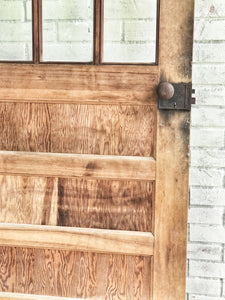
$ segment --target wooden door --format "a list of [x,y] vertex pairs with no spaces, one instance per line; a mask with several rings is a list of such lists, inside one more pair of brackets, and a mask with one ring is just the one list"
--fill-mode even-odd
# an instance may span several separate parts
[[103,62],[104,49],[103,12],[108,0],[94,2],[94,58],[92,63],[69,63],[43,62],[42,13],[42,2],[33,0],[33,63],[1,62],[0,67],[0,240],[0,299],[32,299],[39,300],[72,299],[185,300],[185,288],[188,190],[190,110],[158,109],[157,87],[161,81],[182,85],[191,83],[192,41],[193,29],[193,0],[159,0],[158,5],[156,61],[152,63]]

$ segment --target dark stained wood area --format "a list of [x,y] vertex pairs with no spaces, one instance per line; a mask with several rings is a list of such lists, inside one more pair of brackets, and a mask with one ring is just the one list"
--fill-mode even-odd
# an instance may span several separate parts
[[152,182],[140,182],[98,180],[74,179],[10,176],[0,176],[0,185],[2,191],[0,195],[0,223],[11,223],[41,225],[56,225],[60,226],[124,230],[150,232],[152,231],[154,190]]
[[150,300],[151,272],[151,257],[115,255],[109,255],[90,253],[77,252],[18,248],[0,247],[0,287],[2,292],[11,292],[29,294],[71,297],[101,299],[121,299]]

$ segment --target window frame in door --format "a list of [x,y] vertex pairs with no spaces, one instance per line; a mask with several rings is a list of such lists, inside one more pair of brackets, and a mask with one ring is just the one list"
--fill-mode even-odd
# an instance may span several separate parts
[[160,15],[160,0],[156,0],[157,2],[156,22],[156,39],[155,48],[156,46],[155,62],[149,63],[135,63],[107,62],[103,62],[103,58],[104,30],[104,0],[94,0],[93,19],[94,24],[93,29],[93,58],[92,62],[75,62],[43,61],[43,54],[42,19],[42,0],[32,0],[32,53],[33,59],[29,61],[22,61],[0,60],[0,63],[4,63],[31,64],[52,64],[75,65],[130,65],[147,66],[158,66],[159,62],[159,31],[160,23],[159,25]]

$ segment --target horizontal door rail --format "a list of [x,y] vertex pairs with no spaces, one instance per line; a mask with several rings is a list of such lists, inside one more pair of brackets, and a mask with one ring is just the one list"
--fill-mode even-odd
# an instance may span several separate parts
[[47,153],[15,152],[7,151],[0,151],[0,174],[15,174],[61,177],[82,177],[95,178],[133,180],[155,180],[156,167],[156,163],[153,158],[143,157],[132,157],[114,156],[92,155],[63,154]]
[[122,91],[114,90],[104,91],[92,90],[88,91],[87,89],[80,90],[46,89],[39,89],[5,88],[0,88],[0,103],[34,103],[57,104],[81,104],[86,105],[90,104],[101,105],[123,105],[144,106],[142,105],[151,106],[151,105],[156,107],[156,100],[155,93],[150,91],[138,91],[128,90]]
[[[32,295],[16,293],[10,293],[0,292],[0,299],[9,300],[83,300],[79,298],[70,298],[50,296]],[[88,300],[87,298],[86,300]]]
[[108,253],[117,254],[134,255],[149,256],[153,255],[154,243],[154,236],[150,233],[127,231],[96,229],[82,228],[60,227],[51,226],[29,225],[7,224],[0,223],[0,245],[5,246],[22,247],[55,249],[81,251],[87,252]]
[[[7,300],[83,300],[79,298],[67,298],[63,297],[47,296],[35,295],[31,295],[16,293],[8,293],[0,292],[0,299]],[[88,300],[87,298],[86,300]]]

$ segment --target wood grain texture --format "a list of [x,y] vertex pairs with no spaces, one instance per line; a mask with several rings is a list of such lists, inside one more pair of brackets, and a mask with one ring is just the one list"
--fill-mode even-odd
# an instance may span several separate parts
[[[157,139],[156,150],[157,170],[155,212],[155,232],[154,273],[153,296],[153,300],[185,300],[186,287],[186,263],[187,229],[188,193],[189,162],[190,112],[174,111],[159,111],[157,115]],[[194,0],[160,0],[159,52],[159,63],[161,80],[175,82],[173,83],[191,82],[192,78],[192,57],[194,6]]]
[[61,104],[82,104],[111,105],[115,105],[122,104],[120,105],[139,106],[137,105],[143,106],[156,105],[156,98],[155,94],[156,88],[153,93],[148,92],[150,91],[126,90],[122,92],[118,90],[110,91],[99,91],[73,90],[67,90],[45,89],[41,90],[37,89],[7,88],[0,88],[0,103],[38,103]]
[[[12,248],[0,247],[0,265],[3,257],[8,256],[7,267],[8,265],[8,277],[5,278],[3,267],[0,270],[0,288],[2,292],[11,292],[27,294],[66,297],[73,297],[89,299],[129,299],[136,300],[141,299],[146,300],[150,300],[151,276],[150,270],[151,268],[151,258],[147,257],[116,255],[109,255],[89,253],[64,251],[42,250],[36,249]],[[27,280],[18,276],[24,269],[25,263],[24,259],[29,256],[32,261],[32,269],[29,274],[25,273]],[[24,295],[26,300],[31,298],[36,300],[43,299],[36,296],[29,298]],[[24,298],[14,298],[20,300]]]
[[140,182],[101,180],[77,179],[15,176],[0,176],[0,184],[1,188],[0,199],[0,223],[11,223],[41,225],[54,225],[74,227],[126,230],[148,232],[152,231],[153,215],[153,208],[154,190],[152,182]]
[[26,225],[10,224],[0,223],[0,244],[4,246],[15,246],[35,248],[60,249],[81,251],[103,253],[111,253],[133,255],[151,256],[153,254],[154,244],[154,236],[150,233],[116,230],[95,229],[85,228],[60,227],[52,226]]
[[48,296],[38,295],[33,295],[18,293],[10,293],[0,292],[0,299],[7,300],[82,300],[81,298],[77,298],[76,296],[76,299],[72,298],[64,297]]
[[[155,66],[101,66],[69,65],[32,65],[10,64],[0,64],[0,100],[5,101],[5,100],[19,102],[34,100],[38,102],[41,101],[47,102],[65,100],[71,102],[83,101],[83,103],[93,101],[93,104],[104,102],[112,103],[122,103],[125,101],[130,104],[137,103],[147,104],[152,103],[156,104],[156,92],[159,76],[159,69]],[[135,93],[144,92],[142,97],[136,98]],[[21,93],[21,90],[26,90],[26,93]],[[36,92],[34,96],[34,89]]]
[[57,225],[64,226],[95,228],[121,230],[126,230],[148,232],[152,231],[152,214],[153,214],[152,210],[154,194],[153,183],[151,182],[134,182],[112,181],[104,181],[100,180],[96,181],[91,180],[69,179],[59,179],[59,184],[58,211],[58,220]]
[[52,152],[57,153],[93,154],[104,155],[141,156],[154,156],[155,151],[154,147],[155,141],[155,115],[156,109],[152,106],[137,106],[73,105],[66,104],[62,105],[57,104],[53,105],[39,104],[6,104],[0,103],[0,149],[10,151]]
[[[154,263],[154,292],[156,300],[181,300],[185,299],[186,269],[187,228],[188,196],[189,164],[189,142],[190,116],[190,112],[159,112],[159,120],[160,124],[158,134],[157,172],[156,191],[155,220],[155,235],[156,241]],[[173,164],[171,167],[171,160],[173,160]]]
[[21,224],[46,225],[57,225],[58,196],[58,178],[25,177],[17,176],[0,176],[0,185],[1,189],[0,198],[0,223],[16,223]]
[[0,174],[16,174],[45,176],[62,177],[82,177],[106,179],[139,180],[155,180],[155,162],[154,158],[140,157],[102,156],[98,155],[87,155],[65,154],[42,153],[20,152],[0,151]]
[[170,81],[174,83],[187,82],[191,82],[192,78],[192,63],[193,41],[194,10],[194,0],[187,0],[183,1],[175,0],[160,0],[160,17],[159,40],[159,63],[161,80]]

